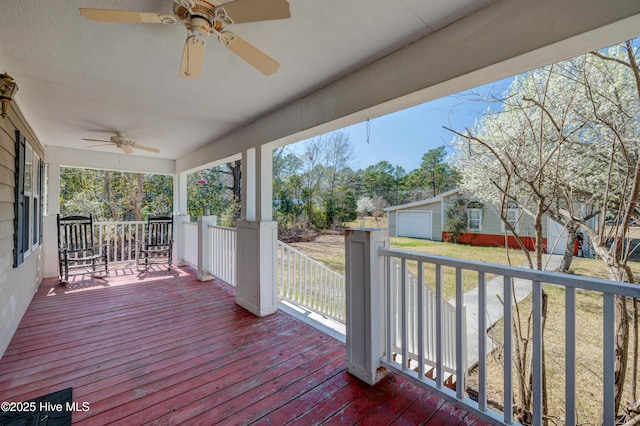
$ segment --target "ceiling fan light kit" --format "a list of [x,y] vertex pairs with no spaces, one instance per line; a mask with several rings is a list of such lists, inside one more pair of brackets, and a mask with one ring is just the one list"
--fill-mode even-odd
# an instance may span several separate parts
[[274,74],[279,68],[279,63],[274,59],[234,33],[225,29],[229,25],[290,18],[289,0],[234,0],[218,5],[206,0],[174,0],[173,10],[174,16],[156,13],[120,10],[81,8],[80,14],[89,19],[100,22],[127,22],[172,24],[180,21],[187,29],[189,34],[186,40],[178,75],[184,78],[195,78],[200,76],[204,54],[205,39],[212,34],[216,35],[219,43],[240,57],[265,75]]

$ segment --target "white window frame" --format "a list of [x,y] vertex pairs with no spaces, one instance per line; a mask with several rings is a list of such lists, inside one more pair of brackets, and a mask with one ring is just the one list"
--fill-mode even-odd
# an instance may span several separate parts
[[[507,223],[508,221],[517,232],[518,230],[518,223],[520,219],[520,209],[518,208],[508,208],[506,213],[506,217]],[[501,230],[503,233],[506,232],[511,232],[506,226],[504,220],[501,220]],[[514,218],[510,219],[509,218],[510,214],[512,214]]]
[[40,184],[41,180],[39,175],[40,171],[40,157],[34,150],[32,158],[32,183],[30,216],[30,238],[29,246],[33,249],[37,248],[40,243],[39,239],[40,233],[40,219],[41,215],[40,213],[41,205],[40,200],[41,196],[40,191],[41,191]]
[[[483,217],[482,210],[481,208],[468,208],[467,211],[467,228],[469,231],[476,232],[481,232],[482,230],[482,221]],[[474,221],[478,221],[478,223],[477,228],[473,227],[472,226],[472,220]],[[472,219],[472,213],[478,213],[478,218],[476,219]]]
[[24,236],[25,245],[24,258],[26,259],[30,254],[33,248],[32,240],[33,232],[33,206],[32,202],[34,182],[33,177],[33,163],[34,151],[30,144],[26,141],[25,145],[24,176],[24,211],[23,209],[24,218],[23,227],[26,231],[27,235]]
[[42,206],[40,201],[42,188],[40,188],[40,178],[39,174],[40,166],[40,158],[28,141],[25,142],[24,195],[24,220],[28,222],[24,226],[28,234],[24,238],[25,243],[24,260],[28,257],[34,249],[40,245],[40,228],[42,225],[40,222],[42,217],[40,213]]

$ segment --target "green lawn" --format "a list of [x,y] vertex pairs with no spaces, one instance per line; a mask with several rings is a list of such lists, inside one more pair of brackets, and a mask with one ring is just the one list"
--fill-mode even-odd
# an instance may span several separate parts
[[[523,266],[527,264],[527,258],[522,251],[514,249],[506,249],[502,247],[482,247],[402,237],[390,237],[391,248],[421,253],[502,265]],[[317,237],[314,241],[294,243],[291,244],[309,256],[340,274],[344,274],[344,236],[336,234],[328,235],[323,234]],[[597,259],[575,258],[571,269],[578,275],[607,279],[606,269],[603,262]],[[455,272],[450,268],[444,268],[444,296],[447,301],[455,297]],[[463,278],[465,292],[477,286],[477,273],[470,271],[465,271]],[[631,267],[635,274],[640,274],[640,262],[630,262]],[[425,277],[434,276],[434,267],[425,265]],[[408,262],[409,268],[413,273],[417,273],[417,265],[413,262]],[[376,223],[374,219],[366,219],[368,225]]]

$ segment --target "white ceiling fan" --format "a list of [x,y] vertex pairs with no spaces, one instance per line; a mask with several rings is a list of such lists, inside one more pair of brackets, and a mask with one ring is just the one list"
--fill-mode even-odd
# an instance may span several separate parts
[[226,30],[227,25],[290,18],[290,13],[288,0],[235,0],[220,4],[218,0],[174,0],[173,15],[139,11],[80,8],[81,15],[95,21],[172,24],[178,22],[182,23],[187,29],[189,34],[186,40],[178,76],[185,78],[197,78],[201,72],[205,43],[205,39],[212,34],[216,35],[220,43],[267,76],[274,73],[280,68],[278,62],[254,46],[230,31]]
[[91,147],[103,146],[113,144],[127,154],[130,154],[134,152],[134,149],[138,149],[156,153],[160,152],[158,148],[153,148],[141,145],[132,140],[128,139],[126,134],[122,132],[114,132],[117,134],[115,136],[111,136],[110,140],[105,140],[84,138],[81,140],[96,142],[105,142],[102,144],[90,146]]

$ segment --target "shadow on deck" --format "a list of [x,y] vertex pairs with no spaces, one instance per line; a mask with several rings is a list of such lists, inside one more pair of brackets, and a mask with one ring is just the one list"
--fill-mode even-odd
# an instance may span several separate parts
[[208,424],[351,424],[482,424],[476,418],[398,376],[390,375],[372,388],[345,372],[345,345],[282,312],[263,318],[257,318],[234,303],[235,289],[220,281],[198,282],[193,269],[180,267],[170,271],[155,267],[140,276],[134,269],[115,270],[105,279],[76,276],[64,287],[56,279],[47,279],[41,285],[0,363],[0,401],[23,401],[73,386],[73,401],[89,409],[73,412],[73,423],[96,425],[109,423]]

